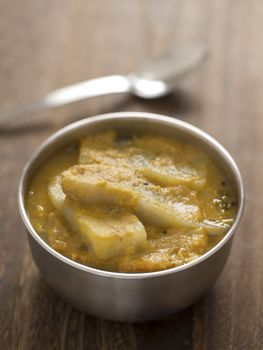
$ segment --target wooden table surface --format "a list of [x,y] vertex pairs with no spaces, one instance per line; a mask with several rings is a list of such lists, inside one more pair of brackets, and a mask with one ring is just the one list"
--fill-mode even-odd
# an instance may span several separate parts
[[[183,45],[198,42],[206,44],[210,53],[209,59],[201,69],[180,85],[172,96],[157,101],[147,102],[125,95],[98,98],[45,114],[42,118],[26,124],[18,124],[5,130],[0,130],[0,214],[1,220],[0,243],[0,349],[104,349],[195,349],[263,349],[263,250],[262,227],[263,199],[263,28],[263,2],[256,0],[229,1],[225,0],[162,0],[135,0],[131,1],[115,0],[40,0],[10,1],[0,0],[0,110],[4,111],[31,101],[55,88],[87,79],[109,74],[128,72],[146,56],[159,54],[173,45]],[[231,254],[224,271],[212,289],[194,306],[167,319],[140,324],[124,324],[109,322],[85,315],[59,299],[42,280],[32,259],[26,237],[25,230],[18,213],[16,195],[18,181],[22,168],[32,152],[45,138],[59,128],[79,118],[105,112],[134,110],[154,112],[177,116],[207,131],[221,142],[232,154],[238,162],[244,177],[247,199],[245,215],[235,240]]]

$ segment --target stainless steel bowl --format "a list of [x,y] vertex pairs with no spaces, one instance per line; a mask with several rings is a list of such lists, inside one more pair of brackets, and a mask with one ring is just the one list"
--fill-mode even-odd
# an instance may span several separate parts
[[[216,280],[223,268],[229,255],[233,237],[241,218],[244,205],[244,191],[242,179],[236,164],[227,151],[216,141],[210,136],[196,127],[176,119],[160,115],[137,112],[122,112],[102,115],[85,119],[72,124],[60,130],[47,139],[37,150],[24,168],[19,185],[18,200],[21,216],[28,231],[28,236],[33,257],[46,282],[64,299],[76,307],[90,314],[106,319],[121,321],[143,321],[157,318],[174,313],[189,306],[199,299]],[[225,236],[215,247],[199,258],[182,266],[163,271],[147,273],[117,273],[99,270],[75,262],[63,256],[51,248],[37,233],[32,226],[25,207],[25,197],[30,180],[41,164],[60,149],[74,142],[80,137],[113,128],[123,135],[138,131],[153,132],[186,140],[202,148],[211,155],[227,176],[236,192],[238,200],[238,210],[234,224]]]

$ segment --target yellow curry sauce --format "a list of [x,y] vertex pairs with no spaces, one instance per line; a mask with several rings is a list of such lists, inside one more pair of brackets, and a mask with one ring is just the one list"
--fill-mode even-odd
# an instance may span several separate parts
[[28,213],[33,226],[40,236],[54,249],[65,256],[83,264],[101,269],[120,272],[147,272],[167,269],[184,264],[202,255],[220,241],[231,226],[236,214],[236,199],[228,180],[207,154],[187,143],[154,135],[134,135],[131,139],[122,140],[114,131],[110,131],[82,139],[77,146],[62,151],[49,160],[38,170],[29,187],[26,201]]

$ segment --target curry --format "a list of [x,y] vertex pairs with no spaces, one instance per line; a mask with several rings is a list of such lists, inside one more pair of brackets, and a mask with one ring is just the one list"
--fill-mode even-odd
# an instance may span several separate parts
[[77,262],[100,269],[119,272],[149,272],[167,269],[184,264],[198,258],[214,246],[222,239],[233,223],[236,213],[236,197],[230,183],[208,154],[186,142],[155,135],[134,135],[123,140],[114,130],[80,139],[78,145],[64,150],[49,159],[38,171],[29,185],[26,201],[27,210],[33,226],[39,235],[56,251]]

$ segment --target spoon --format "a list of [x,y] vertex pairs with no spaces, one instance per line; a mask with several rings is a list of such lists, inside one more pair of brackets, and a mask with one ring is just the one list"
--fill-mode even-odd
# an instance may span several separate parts
[[89,98],[108,94],[123,93],[130,93],[143,99],[154,99],[162,97],[170,93],[175,86],[179,79],[185,76],[202,63],[207,55],[207,51],[201,46],[193,46],[193,47],[174,49],[160,57],[146,61],[136,70],[132,73],[127,75],[115,75],[102,77],[82,82],[55,90],[48,94],[38,101],[25,107],[5,113],[0,115],[0,124],[6,124],[12,121],[26,119],[33,116],[37,113],[45,111]]

